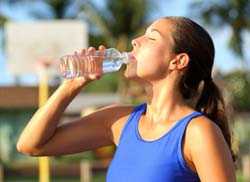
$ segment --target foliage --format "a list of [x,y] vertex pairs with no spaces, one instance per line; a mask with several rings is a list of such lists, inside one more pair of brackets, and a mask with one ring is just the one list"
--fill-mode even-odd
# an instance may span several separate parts
[[49,5],[53,12],[54,16],[54,18],[59,19],[61,19],[65,17],[65,13],[70,4],[74,3],[73,2],[72,0],[45,0],[45,2]]
[[202,16],[206,23],[215,27],[221,28],[221,27],[226,25],[230,27],[232,31],[232,33],[230,37],[229,46],[231,49],[241,57],[245,56],[244,55],[243,50],[243,35],[244,31],[249,31],[250,29],[250,0],[229,0],[215,1],[209,0],[211,1],[201,1],[195,2],[190,6],[195,6],[198,11]]
[[4,23],[7,21],[7,17],[1,14],[0,15],[0,28],[3,27]]
[[236,138],[238,142],[239,148],[239,154],[242,155],[249,154],[250,152],[250,122],[249,122],[250,120],[243,121],[242,119],[237,119],[237,122],[235,122],[234,127],[234,133]]
[[81,7],[82,12],[84,13],[86,18],[90,23],[94,31],[90,32],[92,36],[93,35],[101,35],[105,41],[106,45],[110,47],[117,47],[120,43],[121,45],[120,41],[124,41],[123,46],[120,47],[125,50],[129,44],[131,39],[140,32],[141,32],[145,25],[149,14],[149,10],[150,4],[148,0],[132,0],[124,1],[110,0],[106,0],[106,4],[104,7],[100,8],[90,1],[86,1]]
[[[76,18],[77,13],[78,13],[77,9],[69,16],[67,13],[68,11],[73,5],[75,1],[71,0],[46,0],[42,1],[39,2],[41,2],[46,6],[48,11],[43,11],[35,9],[31,9],[30,13],[32,17],[34,17],[37,19],[57,19],[72,18]],[[34,1],[30,1],[30,5],[32,5],[32,2],[37,2],[33,0]],[[52,17],[48,16],[49,13],[50,15],[51,13]]]
[[109,74],[103,75],[103,76],[100,80],[93,82],[85,87],[83,90],[86,93],[113,93],[117,91],[118,87],[118,78],[117,73],[111,73]]
[[225,82],[226,80],[227,87],[230,93],[231,94],[233,107],[238,111],[249,111],[250,109],[250,96],[249,92],[250,88],[250,73],[246,71],[239,70],[237,71],[231,72],[224,76]]

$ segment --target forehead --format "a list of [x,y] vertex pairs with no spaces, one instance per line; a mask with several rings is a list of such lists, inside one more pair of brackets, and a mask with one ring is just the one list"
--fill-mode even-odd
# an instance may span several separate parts
[[156,29],[164,35],[169,33],[170,30],[172,26],[171,25],[170,21],[169,21],[166,19],[160,19],[155,21],[147,28],[148,30],[155,29]]
[[147,28],[147,32],[148,30],[149,32],[153,30],[155,30],[159,31],[161,35],[162,35],[165,40],[166,38],[168,42],[169,41],[173,43],[172,34],[171,34],[173,30],[174,27],[169,20],[165,19],[160,19],[155,21]]

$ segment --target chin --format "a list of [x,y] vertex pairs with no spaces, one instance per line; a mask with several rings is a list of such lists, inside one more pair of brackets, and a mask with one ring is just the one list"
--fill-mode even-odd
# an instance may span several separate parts
[[136,70],[136,67],[128,66],[127,66],[124,72],[124,74],[125,78],[129,79],[133,79],[137,77],[138,77]]
[[133,80],[134,79],[138,77],[135,73],[132,73],[126,70],[125,69],[124,76],[125,78]]

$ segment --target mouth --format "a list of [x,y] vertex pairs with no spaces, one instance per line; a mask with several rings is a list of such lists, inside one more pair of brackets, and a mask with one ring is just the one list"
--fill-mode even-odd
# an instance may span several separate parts
[[135,53],[133,51],[129,53],[129,57],[131,62],[136,62],[137,61],[135,55]]

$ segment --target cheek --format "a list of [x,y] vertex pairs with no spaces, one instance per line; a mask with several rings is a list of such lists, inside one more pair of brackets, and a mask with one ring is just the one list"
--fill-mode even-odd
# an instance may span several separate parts
[[154,49],[153,48],[148,50],[142,51],[145,53],[138,55],[138,61],[137,70],[138,76],[143,77],[147,75],[150,76],[163,77],[161,76],[165,75],[167,69],[167,65],[166,61],[164,54],[164,50],[160,49],[162,48]]
[[161,78],[165,75],[166,71],[165,66],[164,68],[161,64],[155,63],[154,64],[150,64],[138,65],[137,72],[138,76],[142,78],[152,77],[153,78],[158,78],[162,77]]
[[137,63],[133,63],[135,62],[127,64],[124,74],[125,77],[131,79],[137,78],[138,77],[137,72]]

